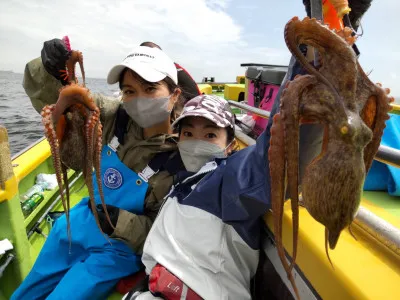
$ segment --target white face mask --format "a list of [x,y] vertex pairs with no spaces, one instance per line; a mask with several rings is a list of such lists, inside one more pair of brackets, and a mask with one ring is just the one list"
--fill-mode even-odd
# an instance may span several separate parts
[[226,157],[225,151],[230,145],[223,149],[217,145],[212,143],[200,140],[185,140],[179,142],[178,146],[183,163],[187,171],[196,172],[208,162],[216,158],[222,158]]
[[123,103],[123,106],[127,113],[140,127],[144,128],[148,128],[160,123],[166,120],[170,116],[171,110],[168,109],[169,100],[171,96],[160,98],[151,98],[139,97]]

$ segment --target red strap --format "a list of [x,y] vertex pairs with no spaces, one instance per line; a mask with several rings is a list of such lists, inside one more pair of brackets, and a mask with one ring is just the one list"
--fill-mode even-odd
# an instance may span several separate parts
[[138,272],[133,275],[120,279],[118,283],[117,284],[116,289],[119,294],[124,295],[129,292],[129,291],[143,280],[146,276],[146,274],[144,270]]
[[166,268],[159,264],[157,264],[153,269],[149,277],[149,290],[154,294],[160,294],[167,300],[179,300],[183,299],[188,300],[202,300],[202,298],[198,295],[185,284],[178,278],[167,270]]

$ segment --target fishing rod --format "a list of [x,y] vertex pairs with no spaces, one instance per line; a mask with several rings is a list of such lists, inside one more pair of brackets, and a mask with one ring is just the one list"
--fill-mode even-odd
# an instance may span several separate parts
[[10,252],[7,256],[6,261],[5,260],[4,264],[0,265],[0,278],[2,277],[4,272],[10,263],[15,259],[15,255],[11,253]]

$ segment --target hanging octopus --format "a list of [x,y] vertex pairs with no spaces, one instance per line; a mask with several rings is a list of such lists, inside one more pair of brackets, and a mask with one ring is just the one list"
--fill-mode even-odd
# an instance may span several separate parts
[[[328,248],[335,248],[342,230],[349,227],[353,220],[360,204],[364,180],[378,149],[390,108],[390,104],[394,99],[388,96],[389,90],[371,82],[360,66],[350,44],[354,41],[351,30],[346,29],[338,34],[314,19],[306,18],[301,21],[295,16],[285,27],[285,40],[289,50],[310,75],[297,75],[294,80],[288,83],[282,93],[279,113],[274,116],[269,151],[272,205],[275,239],[279,256],[297,297],[299,296],[291,271],[295,264],[297,252],[297,241],[299,222],[299,126],[305,123],[319,123],[324,125],[324,137],[321,153],[306,168],[302,183],[302,192],[303,204],[313,218],[325,226],[325,249],[329,260]],[[291,202],[293,225],[293,245],[292,262],[290,266],[286,260],[282,240],[282,223],[286,180]],[[316,48],[322,60],[320,67],[316,69],[308,62],[298,48],[301,43]]]
[[[62,71],[64,79],[68,79],[69,84],[60,89],[60,93],[56,104],[46,105],[41,112],[42,120],[45,130],[45,136],[49,142],[58,184],[63,207],[66,214],[68,235],[70,236],[69,210],[70,210],[69,190],[67,172],[68,168],[78,171],[82,171],[89,192],[90,204],[98,226],[102,232],[99,222],[94,197],[93,183],[92,179],[93,167],[95,171],[100,198],[108,220],[112,226],[104,201],[100,170],[102,142],[102,126],[100,122],[100,112],[92,98],[89,91],[85,86],[85,75],[83,65],[83,57],[81,52],[73,50],[66,64],[66,69]],[[79,61],[83,80],[83,85],[79,85],[75,73],[75,64]]]

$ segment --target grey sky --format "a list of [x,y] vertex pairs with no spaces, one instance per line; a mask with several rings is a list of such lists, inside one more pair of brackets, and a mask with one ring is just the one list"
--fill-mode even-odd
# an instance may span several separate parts
[[[287,0],[283,1],[259,0],[245,2],[237,0],[170,0],[166,1],[144,0],[123,1],[87,0],[83,1],[35,0],[31,1],[11,0],[2,0],[0,15],[0,47],[1,51],[0,70],[12,70],[22,73],[26,62],[38,56],[44,41],[56,37],[69,36],[73,48],[83,52],[86,72],[88,77],[105,78],[112,65],[120,62],[129,52],[131,48],[146,40],[151,40],[159,44],[168,55],[181,64],[199,81],[204,76],[213,76],[219,81],[233,81],[238,74],[243,74],[244,70],[239,63],[250,62],[287,64],[290,56],[283,39],[283,29],[287,21],[294,16],[305,17],[305,12],[301,0]],[[372,6],[363,19],[364,34],[357,43],[361,53],[360,61],[366,73],[372,70],[371,79],[391,88],[393,96],[400,96],[399,72],[400,62],[400,36],[397,31],[400,2],[395,0],[373,1]]]

